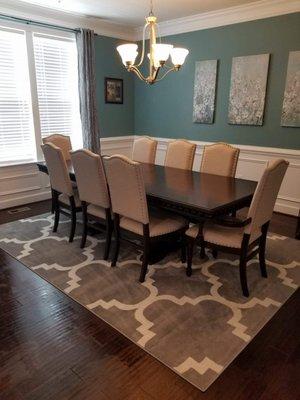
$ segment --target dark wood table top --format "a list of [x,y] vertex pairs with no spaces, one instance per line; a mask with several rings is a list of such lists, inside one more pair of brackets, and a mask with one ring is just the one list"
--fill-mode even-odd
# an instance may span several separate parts
[[[199,218],[210,218],[240,209],[250,204],[252,198],[257,184],[256,182],[242,179],[225,177],[197,172],[149,164],[141,164],[145,181],[146,191],[149,202],[159,207],[165,208],[190,217]],[[47,168],[44,162],[39,162],[37,165],[40,171],[47,173]],[[68,165],[71,179],[75,181],[75,176],[71,162]]]

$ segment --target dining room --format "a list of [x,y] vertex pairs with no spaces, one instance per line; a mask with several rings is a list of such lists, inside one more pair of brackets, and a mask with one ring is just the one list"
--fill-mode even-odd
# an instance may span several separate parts
[[125,2],[119,0],[77,1],[0,0],[0,385],[0,400],[93,400],[222,400],[295,400],[299,397],[300,215],[300,0],[186,0],[149,0]]

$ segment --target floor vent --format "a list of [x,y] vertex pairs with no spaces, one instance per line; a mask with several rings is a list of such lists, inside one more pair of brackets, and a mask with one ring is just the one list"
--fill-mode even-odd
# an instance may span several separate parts
[[31,208],[29,207],[19,207],[21,208],[16,208],[8,211],[9,214],[15,214],[20,213],[31,210]]

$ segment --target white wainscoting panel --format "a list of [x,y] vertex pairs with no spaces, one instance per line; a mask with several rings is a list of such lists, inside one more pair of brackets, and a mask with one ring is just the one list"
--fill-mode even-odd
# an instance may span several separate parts
[[47,199],[51,197],[49,182],[48,177],[44,174],[40,173],[34,163],[29,164],[13,165],[2,167],[0,167],[0,209],[3,209],[30,203],[33,202]]
[[[258,180],[262,173],[266,162],[273,159],[280,158],[284,158],[290,163],[277,200],[275,210],[284,213],[294,215],[298,215],[300,204],[300,150],[240,145],[236,145],[241,151],[237,171],[237,176],[246,179]],[[0,167],[0,209],[16,206],[46,199],[51,197],[48,178],[45,174],[39,173],[34,163],[28,164]],[[122,154],[131,158],[133,141],[137,136],[127,136],[111,137],[101,139],[101,150],[103,155]],[[160,138],[153,138],[158,140],[158,146],[156,160],[156,164],[163,165],[168,143],[174,139]],[[194,165],[194,170],[199,170],[204,146],[212,143],[198,141],[194,141],[197,145],[196,155]]]
[[[240,148],[240,154],[237,171],[237,177],[258,181],[260,179],[266,163],[271,160],[278,158],[284,158],[290,163],[285,177],[276,203],[275,210],[287,214],[298,215],[300,204],[300,151],[298,150],[254,146],[242,145],[233,145]],[[102,153],[109,155],[119,153],[130,157],[135,136],[128,136],[124,137],[106,138],[101,140]],[[158,145],[156,159],[156,164],[163,166],[168,143],[175,139],[159,138],[152,137],[158,141]],[[202,157],[203,147],[213,143],[198,141],[193,141],[197,146],[193,170],[199,171]]]
[[112,137],[102,138],[100,142],[101,144],[101,154],[104,155],[108,155],[119,154],[124,155],[128,157],[131,157],[132,153],[132,149],[135,137],[136,136],[132,135],[130,136],[124,136]]

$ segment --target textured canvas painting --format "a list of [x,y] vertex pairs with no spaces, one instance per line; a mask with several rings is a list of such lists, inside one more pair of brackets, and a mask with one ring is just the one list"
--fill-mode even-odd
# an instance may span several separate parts
[[215,104],[216,79],[217,75],[217,60],[208,60],[196,62],[195,71],[194,92],[193,115],[193,121],[197,123],[205,123],[209,124],[213,123],[214,118]]
[[262,54],[260,55],[253,55],[233,58],[232,62],[230,95],[229,104],[229,124],[250,125],[262,125],[263,121],[266,89],[269,60],[269,54]]
[[289,53],[289,58],[286,78],[286,82],[284,96],[282,112],[281,121],[281,125],[289,127],[300,127],[300,51],[294,51]]

